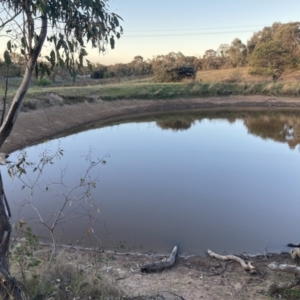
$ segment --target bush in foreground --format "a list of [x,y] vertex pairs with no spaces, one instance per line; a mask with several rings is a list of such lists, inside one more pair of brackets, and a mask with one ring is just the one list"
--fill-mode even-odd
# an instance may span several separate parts
[[114,283],[112,278],[104,275],[100,272],[98,263],[86,260],[84,265],[75,261],[68,256],[68,252],[63,251],[59,253],[55,261],[49,264],[50,251],[41,248],[37,249],[33,245],[37,246],[36,239],[33,244],[31,240],[27,239],[20,244],[18,249],[28,251],[21,263],[12,256],[12,270],[16,272],[15,277],[22,285],[26,286],[26,292],[30,299],[36,300],[53,299],[51,300],[95,299],[99,300],[114,299],[122,299],[122,294]]

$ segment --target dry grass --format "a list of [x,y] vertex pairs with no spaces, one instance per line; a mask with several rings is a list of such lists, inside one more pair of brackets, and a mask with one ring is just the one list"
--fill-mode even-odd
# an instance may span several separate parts
[[[245,67],[241,68],[234,68],[217,70],[199,71],[197,72],[196,81],[206,82],[210,83],[211,82],[236,82],[259,83],[273,83],[272,76],[268,76],[250,75],[249,73],[250,67]],[[282,74],[278,82],[289,83],[298,83],[300,80],[300,70],[291,70],[293,71],[288,71]]]
[[[51,106],[52,104],[49,98],[50,93],[62,98],[61,105],[87,101],[91,102],[98,101],[107,101],[119,99],[167,99],[197,97],[206,97],[236,95],[263,95],[286,96],[300,96],[300,71],[286,73],[275,83],[270,76],[255,76],[249,74],[249,67],[219,70],[199,71],[194,81],[189,80],[177,83],[155,83],[150,76],[139,78],[130,77],[119,82],[114,82],[94,81],[90,84],[90,79],[71,85],[66,86],[54,84],[45,87],[32,85],[28,91],[24,104],[24,109],[35,109],[43,106]],[[15,92],[16,81],[10,81],[14,84],[8,93],[8,100],[10,101]]]
[[238,83],[242,81],[250,83],[254,82],[258,83],[258,82],[262,83],[267,82],[272,82],[272,77],[270,76],[265,76],[251,75],[248,73],[250,68],[249,67],[245,67],[243,68],[234,68],[217,70],[199,71],[197,73],[196,79],[197,81],[206,82],[237,82],[237,81],[232,81],[232,79],[238,79]]
[[75,260],[64,251],[60,252],[55,261],[50,265],[48,264],[49,250],[41,249],[32,253],[33,256],[37,257],[41,260],[41,264],[35,267],[30,268],[30,271],[25,269],[26,275],[26,282],[14,266],[14,260],[11,267],[12,274],[18,281],[22,283],[23,290],[27,292],[29,299],[36,300],[59,300],[63,299],[68,300],[78,299],[87,300],[122,299],[122,293],[117,287],[114,279],[100,271],[103,263],[95,260],[93,262],[91,256],[83,257],[81,261]]

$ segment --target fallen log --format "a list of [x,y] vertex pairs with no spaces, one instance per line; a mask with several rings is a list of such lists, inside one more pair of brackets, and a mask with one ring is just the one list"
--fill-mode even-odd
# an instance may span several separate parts
[[300,243],[296,244],[290,243],[286,245],[289,247],[300,247]]
[[279,264],[278,264],[274,262],[268,265],[269,269],[270,269],[274,271],[282,271],[288,273],[294,274],[295,276],[291,281],[274,283],[268,288],[268,292],[271,294],[275,294],[274,293],[283,291],[297,286],[300,285],[300,276],[299,278],[300,272],[300,267],[296,266],[297,265]]
[[141,272],[145,273],[156,272],[169,268],[173,266],[175,262],[175,258],[177,253],[177,246],[175,246],[172,251],[168,259],[157,262],[151,263],[152,264],[147,264],[141,267]]
[[295,265],[282,264],[278,264],[274,262],[270,264],[269,263],[268,268],[275,271],[282,271],[288,273],[296,274],[300,275],[300,267],[299,267]]
[[297,260],[295,259],[300,258],[300,248],[295,248],[291,250],[290,253],[293,260]]
[[232,262],[232,260],[237,262],[241,265],[243,269],[250,272],[250,274],[256,274],[256,271],[254,265],[253,267],[250,261],[247,263],[241,258],[237,256],[233,255],[221,255],[217,254],[210,250],[207,250],[208,254],[212,257],[216,258],[220,260],[226,261],[231,260]]

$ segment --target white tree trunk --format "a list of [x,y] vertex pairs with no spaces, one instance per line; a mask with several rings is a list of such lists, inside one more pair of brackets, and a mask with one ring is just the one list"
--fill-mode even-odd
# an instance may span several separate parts
[[1,148],[5,140],[9,135],[18,116],[22,106],[24,99],[29,87],[31,80],[32,75],[43,45],[47,35],[47,18],[42,18],[41,28],[39,38],[39,44],[33,49],[31,49],[26,67],[25,73],[21,84],[16,93],[12,102],[8,113],[0,129],[0,148]]

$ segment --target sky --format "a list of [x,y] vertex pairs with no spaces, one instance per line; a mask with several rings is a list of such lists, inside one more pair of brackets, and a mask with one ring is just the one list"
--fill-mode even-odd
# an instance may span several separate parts
[[181,52],[185,55],[202,56],[207,49],[216,49],[222,44],[230,44],[237,36],[244,44],[250,39],[254,32],[260,31],[263,27],[271,25],[275,22],[285,23],[289,22],[300,21],[300,1],[295,0],[201,0],[115,0],[109,0],[109,10],[123,17],[122,26],[125,32],[116,43],[114,50],[108,49],[106,53],[102,54],[95,49],[88,49],[89,58],[92,62],[104,64],[127,63],[133,60],[134,56],[141,55],[145,60],[157,55],[164,55],[170,52]]

